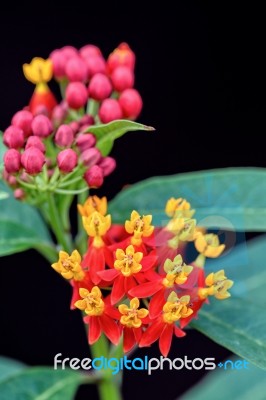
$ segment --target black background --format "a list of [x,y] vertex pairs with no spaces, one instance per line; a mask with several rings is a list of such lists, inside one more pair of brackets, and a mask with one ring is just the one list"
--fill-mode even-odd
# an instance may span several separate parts
[[[139,3],[113,2],[96,6],[89,3],[81,4],[49,6],[43,2],[19,7],[13,5],[9,12],[1,12],[0,35],[0,127],[5,130],[13,114],[28,102],[34,87],[24,79],[21,67],[24,62],[28,62],[35,56],[47,57],[53,49],[69,44],[80,47],[90,42],[98,45],[106,56],[122,41],[127,41],[137,55],[136,76],[136,86],[143,96],[144,106],[140,121],[156,128],[156,133],[130,133],[115,144],[113,155],[117,158],[118,168],[107,180],[101,192],[111,198],[127,183],[132,183],[151,176],[230,166],[266,166],[265,151],[262,141],[265,134],[265,91],[266,87],[265,34],[264,14],[256,2],[207,2],[177,1],[174,8],[166,2],[158,7],[154,4],[144,12]],[[41,364],[52,364],[54,355],[60,351],[67,357],[84,357],[88,354],[85,336],[78,312],[69,312],[68,305],[70,291],[65,282],[51,270],[41,256],[33,251],[0,259],[0,318],[1,322],[0,354],[16,358],[32,365]],[[155,396],[160,390],[165,399],[173,400],[200,378],[203,372],[179,372],[157,373],[150,377],[143,373],[127,373],[124,386],[125,399],[142,398],[146,395]],[[191,330],[185,339],[175,341],[170,358],[186,355],[192,357],[216,357],[217,361],[229,353],[198,333]],[[89,388],[79,392],[79,399],[88,398],[88,393],[96,394]],[[149,354],[160,355],[155,345]],[[136,355],[144,355],[148,352],[142,351]]]

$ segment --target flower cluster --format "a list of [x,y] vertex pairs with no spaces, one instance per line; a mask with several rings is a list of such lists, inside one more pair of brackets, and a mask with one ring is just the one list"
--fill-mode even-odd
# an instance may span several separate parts
[[[107,201],[105,197],[101,199],[93,195],[82,205],[78,205],[84,228],[88,235],[88,249],[82,258],[77,249],[70,254],[60,250],[58,261],[51,266],[65,278],[69,280],[73,288],[71,308],[78,308],[84,312],[84,321],[89,325],[88,336],[89,345],[95,343],[103,332],[114,345],[123,337],[123,348],[126,353],[136,345],[140,347],[149,346],[158,340],[161,353],[166,357],[169,352],[173,335],[180,338],[185,335],[184,329],[191,320],[196,317],[199,310],[211,295],[220,300],[230,297],[228,290],[233,286],[233,281],[227,279],[223,270],[205,276],[204,266],[206,257],[216,258],[221,254],[225,246],[219,243],[218,235],[206,233],[204,229],[197,227],[196,220],[192,218],[194,211],[185,199],[171,199],[167,202],[165,210],[170,222],[162,228],[152,226],[152,215],[140,215],[135,209],[125,222],[124,226],[111,224],[111,215],[107,214]],[[199,254],[188,266],[185,262],[186,248],[189,242],[193,242]]]
[[[134,80],[135,55],[126,43],[122,43],[105,60],[99,48],[93,45],[87,45],[78,50],[74,47],[68,46],[53,51],[47,60],[37,57],[33,58],[30,64],[23,64],[23,71],[26,78],[36,86],[28,106],[16,113],[13,117],[10,126],[4,131],[3,140],[8,149],[4,156],[4,166],[3,177],[15,189],[14,193],[16,198],[26,198],[33,203],[37,192],[49,191],[58,193],[67,194],[66,190],[86,190],[88,186],[98,188],[103,184],[104,177],[110,174],[116,167],[116,161],[107,155],[103,156],[98,146],[98,136],[89,131],[92,127],[102,123],[107,123],[121,118],[135,120],[142,110],[142,99],[137,90],[133,88]],[[47,84],[53,77],[61,87],[62,101],[58,102]]]

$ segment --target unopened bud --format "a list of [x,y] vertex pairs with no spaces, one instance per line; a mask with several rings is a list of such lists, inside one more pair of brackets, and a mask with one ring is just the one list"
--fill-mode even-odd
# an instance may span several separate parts
[[72,145],[74,138],[74,133],[70,126],[63,124],[65,125],[61,125],[58,129],[55,136],[55,143],[60,147],[69,147]]
[[114,70],[111,76],[112,83],[115,90],[119,92],[121,92],[125,90],[125,89],[132,88],[134,84],[134,75],[133,70],[125,66],[120,66]]
[[91,56],[93,57],[85,58],[84,61],[86,62],[88,74],[89,78],[90,78],[96,74],[99,73],[106,73],[106,63],[103,57],[101,56]]
[[97,46],[89,44],[82,47],[79,51],[81,57],[84,58],[89,58],[95,56],[102,56],[101,51]]
[[121,119],[123,115],[122,112],[121,108],[117,100],[109,98],[103,101],[99,110],[99,116],[100,118],[103,123],[107,123],[117,119]]
[[69,124],[69,126],[72,130],[75,135],[79,130],[80,126],[80,125],[77,121],[71,121]]
[[121,43],[109,56],[107,62],[108,70],[111,74],[117,67],[121,66],[125,66],[131,69],[132,70],[134,70],[135,62],[135,55],[133,51],[130,48],[127,43]]
[[20,161],[21,159],[20,153],[15,149],[10,149],[6,151],[3,158],[5,169],[7,173],[15,173],[19,171],[21,163]]
[[19,188],[17,188],[14,192],[14,197],[19,200],[24,198],[25,197],[25,193],[23,189]]
[[32,124],[32,130],[34,135],[37,136],[44,138],[49,136],[52,133],[53,129],[52,123],[48,117],[44,115],[38,115],[33,119]]
[[87,89],[85,85],[83,83],[79,82],[73,82],[69,83],[66,89],[66,100],[70,108],[75,109],[79,109],[85,105],[87,101],[88,97]]
[[96,142],[96,139],[94,135],[89,133],[85,134],[81,134],[77,137],[76,142],[76,144],[81,152],[83,152],[88,149],[94,146]]
[[31,147],[35,147],[39,149],[44,154],[46,149],[44,144],[40,138],[41,137],[35,136],[30,136],[27,141],[26,144],[25,149],[27,149]]
[[101,101],[109,97],[112,91],[112,86],[108,77],[105,75],[101,73],[96,73],[92,78],[89,85],[89,96],[94,99],[100,101]]
[[114,170],[116,167],[116,162],[114,158],[107,156],[109,157],[104,157],[98,164],[99,167],[102,168],[103,172],[103,175],[106,176],[110,175]]
[[76,167],[78,159],[77,155],[75,151],[71,149],[67,149],[62,151],[57,155],[57,164],[61,172],[67,173],[72,172],[72,170]]
[[138,91],[134,89],[126,89],[126,90],[122,92],[119,101],[124,117],[132,119],[136,119],[139,115],[142,109],[143,104],[142,99]]
[[27,173],[32,175],[37,174],[41,171],[43,166],[45,162],[45,157],[43,153],[36,147],[30,147],[22,154],[21,158],[21,162]]
[[25,138],[26,137],[28,137],[32,132],[31,125],[33,118],[33,116],[31,112],[25,110],[21,110],[14,114],[14,115],[11,122],[12,125],[17,127],[23,130]]
[[91,148],[90,148],[81,153],[81,154],[80,158],[84,165],[88,167],[91,167],[99,162],[101,158],[102,157],[100,152],[97,148],[93,147]]
[[104,178],[102,169],[99,166],[95,165],[93,166],[85,172],[84,177],[89,187],[94,188],[98,188],[103,184]]
[[85,82],[87,79],[88,72],[86,71],[88,70],[85,62],[82,58],[78,57],[74,57],[74,58],[69,59],[66,65],[65,70],[67,78],[72,82]]
[[9,126],[5,131],[3,137],[3,141],[6,146],[10,148],[17,149],[23,147],[24,143],[24,134],[23,130],[15,126]]

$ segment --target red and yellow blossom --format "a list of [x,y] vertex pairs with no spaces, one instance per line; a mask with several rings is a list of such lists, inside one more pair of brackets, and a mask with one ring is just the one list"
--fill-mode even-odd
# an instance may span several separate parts
[[174,198],[172,197],[167,201],[165,209],[165,212],[169,217],[173,218],[178,217],[190,218],[194,215],[195,211],[191,209],[191,207],[190,203],[185,200],[187,199],[179,198]]
[[81,266],[81,257],[78,251],[74,250],[70,256],[67,252],[63,251],[59,251],[59,258],[58,262],[52,264],[52,268],[59,273],[66,279],[73,279],[77,281],[82,281],[85,276],[85,274]]
[[125,222],[125,229],[128,233],[133,235],[131,238],[131,244],[136,246],[140,246],[142,242],[142,237],[147,237],[151,236],[154,230],[154,226],[151,225],[152,219],[152,215],[145,215],[141,216],[138,212],[134,210],[131,214],[131,218]]
[[98,272],[99,277],[105,281],[113,282],[113,286],[111,294],[111,303],[114,304],[121,300],[132,288],[136,286],[141,282],[146,281],[145,276],[145,272],[153,267],[157,259],[156,255],[152,253],[147,256],[143,258],[143,252],[136,252],[133,245],[129,245],[125,251],[121,249],[117,249],[115,254],[116,258],[113,269]]
[[89,217],[92,213],[96,211],[97,212],[104,216],[107,212],[107,198],[105,197],[99,198],[99,197],[95,195],[88,197],[88,198],[83,205],[79,204],[77,205],[78,209],[79,212],[82,217]]
[[201,288],[199,288],[198,292],[199,296],[201,299],[205,299],[209,296],[213,296],[217,299],[222,300],[227,298],[231,296],[231,294],[227,291],[233,286],[234,282],[231,280],[227,279],[227,278],[224,273],[224,269],[214,273],[213,272],[206,277],[205,282],[205,283],[207,287]]
[[120,336],[120,331],[118,326],[115,320],[119,315],[115,309],[105,300],[102,297],[102,293],[98,286],[94,286],[90,291],[84,288],[80,288],[79,292],[81,299],[75,302],[75,306],[79,309],[85,312],[84,322],[89,324],[88,336],[89,344],[95,343],[99,338],[102,332],[107,336],[112,343],[116,345],[118,343]]
[[173,334],[178,337],[182,337],[186,333],[176,326],[176,322],[183,318],[186,318],[192,314],[193,310],[188,306],[190,301],[190,296],[183,296],[180,298],[178,298],[175,292],[171,292],[167,299],[167,302],[163,305],[162,313],[159,317],[152,321],[150,325],[145,332],[144,332],[139,344],[140,347],[148,346],[155,342],[155,341],[159,339],[159,346],[160,350],[165,358],[168,354],[171,346],[172,338]]
[[142,330],[141,328],[143,323],[147,323],[147,317],[149,313],[148,309],[143,308],[139,308],[140,304],[139,299],[135,298],[130,300],[130,305],[125,304],[121,304],[117,307],[121,315],[120,322],[123,327],[123,346],[124,352],[130,351],[134,346],[134,345],[140,341],[142,334]]

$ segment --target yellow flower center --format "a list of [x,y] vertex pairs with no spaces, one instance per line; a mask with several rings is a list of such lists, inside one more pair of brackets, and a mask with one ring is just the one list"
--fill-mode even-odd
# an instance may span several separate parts
[[104,236],[109,229],[111,225],[111,217],[110,215],[104,216],[97,211],[93,211],[88,217],[84,216],[82,217],[83,225],[86,231],[89,236],[94,238],[93,245],[96,247],[101,247],[105,244],[104,243],[101,237]]
[[147,309],[143,308],[139,309],[139,301],[137,298],[133,298],[130,302],[130,307],[126,304],[122,304],[118,306],[119,311],[122,315],[120,319],[121,324],[126,326],[130,328],[139,328],[142,324],[142,319],[146,317],[147,316],[149,312]]
[[57,263],[52,263],[52,267],[66,279],[73,279],[77,281],[79,281],[83,279],[85,275],[85,274],[80,264],[81,262],[81,257],[77,250],[74,250],[70,256],[67,252],[61,251],[59,253],[59,259]]
[[191,218],[195,212],[195,210],[191,210],[191,206],[189,202],[182,198],[171,198],[167,201],[165,209],[166,214],[170,217],[182,217]]
[[175,292],[171,292],[163,308],[163,318],[164,322],[170,324],[174,323],[180,319],[185,318],[189,316],[193,313],[192,309],[188,307],[188,305],[190,301],[190,296],[183,296],[179,299],[177,296]]
[[114,264],[114,268],[118,270],[126,277],[128,277],[139,272],[142,268],[142,266],[140,263],[143,257],[143,253],[141,252],[135,252],[134,247],[131,245],[126,248],[126,252],[125,252],[121,249],[117,249],[116,252],[116,259]]
[[164,264],[164,270],[167,274],[165,279],[163,281],[164,286],[170,288],[168,287],[172,287],[175,283],[180,285],[185,283],[187,280],[187,278],[191,272],[192,272],[193,268],[192,266],[188,266],[184,263],[181,255],[177,255],[172,262],[170,259],[166,259],[165,263]]
[[99,286],[94,286],[91,291],[91,292],[85,288],[81,288],[79,291],[80,296],[82,299],[75,302],[75,306],[80,310],[84,310],[87,315],[92,316],[98,316],[102,315],[104,311],[105,305],[102,299],[102,295],[101,290],[97,287]]
[[205,280],[206,288],[201,288],[198,290],[198,294],[201,299],[205,299],[209,296],[213,296],[218,299],[221,300],[225,299],[231,296],[228,290],[232,287],[234,282],[231,280],[227,279],[225,275],[224,274],[224,270],[217,271],[219,272],[209,274],[206,278]]
[[154,230],[154,226],[151,225],[152,217],[151,215],[146,215],[140,216],[138,212],[134,210],[131,214],[131,219],[126,221],[125,224],[125,230],[129,233],[134,235],[131,239],[131,243],[134,245],[139,246],[142,242],[142,236],[144,237],[148,237],[152,234]]

